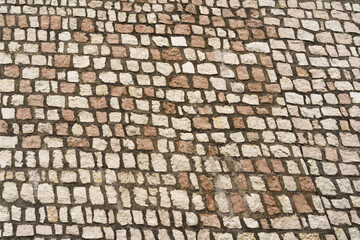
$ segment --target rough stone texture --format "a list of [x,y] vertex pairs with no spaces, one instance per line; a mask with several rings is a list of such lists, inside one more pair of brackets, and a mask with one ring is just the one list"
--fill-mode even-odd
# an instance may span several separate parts
[[130,239],[269,240],[360,239],[360,175],[360,4],[355,1],[291,0],[153,0],[149,1],[51,0],[0,0],[0,239]]

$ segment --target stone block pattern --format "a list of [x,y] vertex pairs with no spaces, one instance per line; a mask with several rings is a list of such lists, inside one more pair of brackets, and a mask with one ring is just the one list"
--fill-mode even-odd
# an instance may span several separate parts
[[359,176],[360,158],[360,4],[355,1],[271,0],[131,0],[112,1],[86,0],[0,0],[0,239],[64,239],[255,240],[333,240],[360,239],[360,180]]

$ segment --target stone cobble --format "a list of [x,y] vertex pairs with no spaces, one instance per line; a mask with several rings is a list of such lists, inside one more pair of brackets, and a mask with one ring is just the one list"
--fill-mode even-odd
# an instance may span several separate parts
[[114,1],[85,0],[0,0],[0,239],[111,239],[208,240],[335,240],[360,239],[360,175],[360,4],[355,1],[271,0],[129,0]]

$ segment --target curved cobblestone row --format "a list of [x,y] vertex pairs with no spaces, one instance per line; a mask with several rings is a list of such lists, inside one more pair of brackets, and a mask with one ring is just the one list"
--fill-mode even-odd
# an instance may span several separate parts
[[331,240],[360,239],[360,180],[359,176],[360,88],[360,4],[355,1],[271,0],[135,0],[108,1],[90,0],[0,0],[0,239],[66,239],[255,240]]

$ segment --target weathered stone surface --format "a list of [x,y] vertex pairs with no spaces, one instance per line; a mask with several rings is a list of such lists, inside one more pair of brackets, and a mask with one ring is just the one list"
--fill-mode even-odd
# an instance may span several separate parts
[[301,225],[299,220],[297,216],[290,216],[288,217],[282,217],[271,219],[271,225],[276,229],[301,229]]
[[17,137],[13,136],[15,137],[5,136],[0,136],[0,148],[15,148],[16,144],[17,146],[18,141]]
[[140,239],[259,240],[360,239],[358,208],[360,204],[359,156],[360,110],[360,5],[355,1],[237,0],[141,1],[7,0],[0,3],[0,238],[9,239],[27,238],[44,239]]

